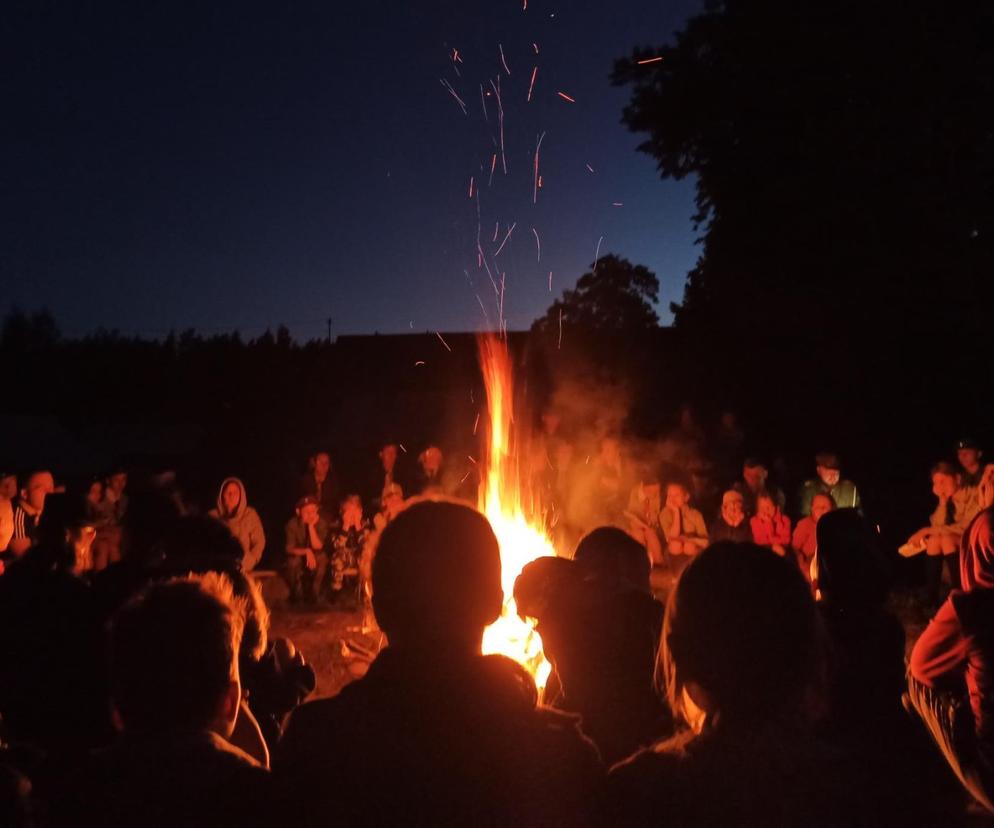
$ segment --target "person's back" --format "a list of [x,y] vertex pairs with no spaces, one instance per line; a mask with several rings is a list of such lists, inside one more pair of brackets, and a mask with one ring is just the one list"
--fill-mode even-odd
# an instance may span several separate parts
[[550,701],[553,706],[580,715],[582,731],[594,742],[607,766],[672,733],[672,718],[654,683],[655,660],[662,626],[663,606],[650,595],[649,564],[645,549],[622,530],[603,526],[581,539],[573,561],[560,558],[540,558],[525,567],[515,584],[515,597],[519,613],[536,618],[546,654],[554,666],[560,693]]
[[55,826],[84,824],[112,828],[128,826],[238,826],[262,825],[271,800],[268,775],[256,762],[226,741],[235,726],[241,694],[237,660],[243,613],[222,576],[207,576],[154,584],[115,615],[110,637],[110,656],[115,716],[123,731],[117,744],[95,754],[51,804]]
[[644,825],[662,819],[673,825],[700,826],[834,826],[875,822],[875,814],[862,815],[853,801],[866,802],[840,757],[814,739],[810,730],[818,695],[822,656],[817,615],[806,583],[793,564],[752,544],[715,543],[697,557],[684,572],[669,600],[659,660],[671,704],[690,730],[613,768],[603,818],[609,825]]
[[595,749],[579,735],[575,719],[537,706],[534,681],[519,665],[503,657],[480,655],[483,628],[498,616],[502,601],[499,552],[487,520],[468,507],[450,502],[420,502],[401,513],[384,529],[373,564],[373,602],[378,621],[390,640],[363,678],[346,687],[338,697],[306,704],[293,714],[273,762],[290,820],[321,826],[334,818],[346,825],[562,825],[580,822],[600,774]]

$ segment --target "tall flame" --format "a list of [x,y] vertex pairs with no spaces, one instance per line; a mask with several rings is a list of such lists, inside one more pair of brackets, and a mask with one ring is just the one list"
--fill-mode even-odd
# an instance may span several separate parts
[[513,596],[514,582],[524,566],[539,557],[556,555],[553,545],[539,523],[530,521],[523,507],[523,489],[518,463],[512,447],[513,403],[513,373],[506,344],[493,336],[482,336],[479,341],[480,359],[489,410],[489,428],[485,472],[480,488],[479,507],[491,523],[500,545],[504,602],[500,618],[485,630],[483,645],[484,653],[499,653],[515,659],[531,673],[539,688],[544,688],[552,667],[543,654],[541,638],[532,626],[518,616]]

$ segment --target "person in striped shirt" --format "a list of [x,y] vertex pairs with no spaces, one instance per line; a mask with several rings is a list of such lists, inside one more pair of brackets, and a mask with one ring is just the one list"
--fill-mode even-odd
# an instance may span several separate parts
[[37,540],[37,528],[43,511],[46,496],[55,490],[53,474],[46,470],[36,470],[25,477],[20,496],[13,510],[13,533],[8,548],[8,553],[15,558],[21,557]]

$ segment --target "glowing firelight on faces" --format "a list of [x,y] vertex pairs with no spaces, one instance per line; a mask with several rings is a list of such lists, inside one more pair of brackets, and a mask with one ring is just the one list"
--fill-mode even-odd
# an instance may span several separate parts
[[500,544],[504,601],[500,618],[485,630],[482,652],[503,654],[519,662],[532,674],[539,688],[544,688],[552,667],[543,654],[541,638],[531,625],[519,618],[513,596],[514,581],[526,564],[540,557],[556,555],[551,542],[540,526],[530,522],[524,510],[518,467],[511,443],[513,411],[513,376],[506,344],[491,335],[479,339],[480,358],[489,408],[489,430],[485,471],[480,485],[479,507],[489,520]]

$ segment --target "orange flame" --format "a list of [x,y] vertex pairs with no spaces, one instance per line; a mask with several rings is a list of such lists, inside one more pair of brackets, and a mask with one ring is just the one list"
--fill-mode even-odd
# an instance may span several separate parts
[[504,602],[500,618],[484,632],[483,653],[499,653],[515,659],[530,672],[539,688],[544,688],[552,667],[544,656],[541,639],[533,627],[518,616],[513,596],[513,583],[525,565],[539,557],[556,555],[553,545],[539,522],[531,521],[525,511],[518,463],[512,445],[513,405],[513,373],[506,343],[491,335],[481,337],[479,343],[480,359],[489,410],[489,428],[485,472],[480,488],[479,507],[491,523],[501,548]]

